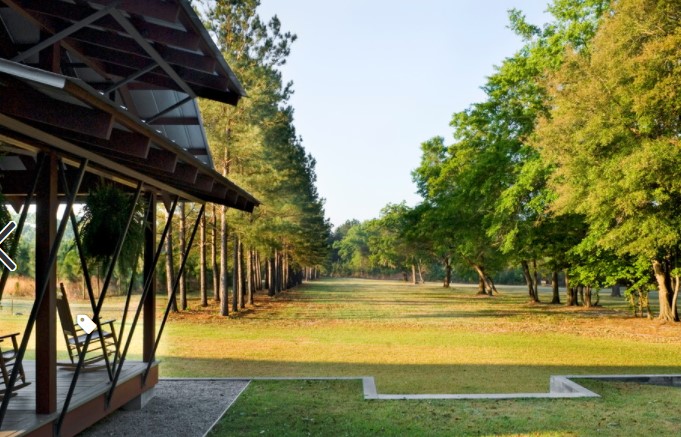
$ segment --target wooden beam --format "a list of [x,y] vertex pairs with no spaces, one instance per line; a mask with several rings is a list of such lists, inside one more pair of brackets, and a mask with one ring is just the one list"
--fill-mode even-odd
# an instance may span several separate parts
[[[146,362],[153,360],[153,354],[156,331],[155,327],[156,319],[155,315],[156,307],[155,301],[156,289],[156,280],[150,281],[150,287],[143,305],[143,361]],[[153,262],[156,249],[156,241],[157,227],[156,219],[157,203],[155,194],[151,193],[150,208],[148,212],[144,236],[143,273],[144,283],[146,283],[148,278],[153,274]]]
[[195,166],[180,162],[179,162],[175,170],[175,176],[177,179],[189,184],[195,184],[198,174],[198,170]]
[[213,196],[218,197],[224,198],[226,195],[228,190],[226,186],[219,184],[214,184],[211,193]]
[[192,153],[191,154],[196,156],[197,155],[201,156],[202,155],[208,155],[209,153],[207,149],[206,148],[194,147],[190,147],[185,149],[188,153]]
[[109,13],[109,11],[113,9],[113,6],[109,6],[100,10],[95,10],[89,15],[77,21],[64,29],[61,30],[46,38],[43,38],[39,43],[12,59],[15,62],[21,62],[38,53],[44,49],[53,45],[78,30],[95,22]]
[[112,10],[111,15],[125,30],[149,55],[170,78],[187,94],[193,97],[196,96],[194,92],[185,81],[167,62],[144,37],[131,21],[116,10]]
[[[73,34],[70,39],[79,41],[81,44],[85,44],[112,49],[125,54],[144,57],[147,61],[151,60],[147,53],[131,38],[113,31],[100,30],[93,28],[84,28]],[[152,44],[155,49],[171,64],[175,64],[212,74],[215,72],[216,62],[213,57],[202,54],[182,50],[167,46],[165,42],[157,42]]]
[[[242,96],[228,90],[224,91],[220,91],[200,86],[193,85],[197,96],[232,105],[236,105]],[[170,88],[174,89],[176,88],[163,86],[158,84],[150,83],[148,80],[146,83],[142,82],[134,82],[127,85],[128,89],[133,90],[162,90]],[[111,84],[90,84],[97,89],[104,89]]]
[[[179,17],[180,7],[175,2],[171,2],[158,0],[145,1],[135,0],[122,0],[119,4],[118,9],[125,11],[132,15],[140,15],[155,18],[172,23],[176,23]],[[105,5],[109,5],[114,3],[118,0],[93,0],[93,2]]]
[[12,38],[7,29],[2,17],[0,17],[0,57],[8,59],[12,58],[18,54],[15,44],[13,42]]
[[[107,396],[106,392],[91,399],[85,398],[82,403],[70,410],[67,414],[62,425],[59,435],[66,436],[70,436],[77,435],[114,412],[126,404],[132,401],[146,391],[154,387],[158,382],[158,363],[153,363],[151,373],[145,386],[142,385],[142,375],[133,375],[129,379],[119,382],[114,396],[110,404],[106,408]],[[55,419],[47,424],[50,425],[45,429],[45,433],[39,433],[42,429],[30,434],[40,436],[47,435],[52,436],[54,432],[54,423]]]
[[56,222],[58,203],[57,193],[58,181],[58,159],[54,152],[46,156],[45,167],[41,173],[36,196],[36,233],[35,284],[36,291],[45,281],[49,281],[46,292],[38,311],[36,322],[36,395],[36,414],[50,414],[56,412],[57,405],[56,324],[56,293],[57,287],[56,266],[46,270],[48,263],[50,250],[56,238]]
[[143,171],[139,171],[126,163],[122,163],[78,146],[63,139],[18,120],[0,113],[0,127],[6,127],[0,130],[0,140],[13,145],[30,150],[37,150],[56,149],[71,156],[76,156],[89,159],[89,171],[95,172],[101,169],[120,177],[135,181],[143,181],[145,184],[181,197],[190,201],[201,202],[205,200],[176,187],[166,179],[162,180],[153,177]]
[[200,174],[197,178],[195,185],[197,189],[203,191],[207,192],[211,192],[213,188],[214,180],[210,177],[206,175],[202,174]]
[[52,134],[77,143],[81,146],[88,149],[92,148],[97,149],[102,149],[120,154],[142,159],[146,159],[149,151],[151,142],[149,138],[139,133],[128,132],[120,129],[113,128],[109,139],[103,139],[73,131],[63,129],[57,126],[51,126],[45,125],[44,130]]
[[161,117],[149,122],[148,124],[153,125],[199,125],[201,120],[197,117]]
[[[102,40],[90,39],[86,41],[82,38],[66,38],[66,42],[81,47],[82,53],[90,58],[113,64],[135,69],[141,69],[155,61],[145,52],[141,49],[135,50],[128,46],[135,43],[132,39],[125,37],[110,37],[115,43],[105,46]],[[215,63],[211,58],[201,55],[168,48],[156,44],[152,45],[158,52],[171,66],[201,73],[212,76],[214,71]],[[87,31],[94,38],[96,34],[111,35],[109,32]]]
[[104,112],[64,102],[50,97],[16,80],[8,80],[9,84],[3,88],[3,97],[0,101],[0,112],[21,118],[82,133],[99,138],[109,138],[112,130],[114,121],[112,115]]
[[173,153],[163,150],[151,148],[149,151],[147,162],[151,167],[155,167],[161,169],[166,172],[170,173],[174,173],[178,162],[177,155]]
[[[21,5],[26,5],[27,12],[35,19],[48,22],[56,29],[62,28],[74,20],[82,19],[87,13],[87,9],[59,1],[45,2],[38,0],[21,0]],[[133,19],[135,24],[141,28],[146,39],[153,42],[193,51],[199,50],[200,37],[196,34],[147,22],[139,19]],[[122,27],[113,19],[109,16],[105,16],[97,21],[96,27],[115,33],[126,33]]]
[[148,138],[142,137],[138,144],[131,142],[121,142],[118,137],[128,137],[137,142],[137,135],[118,130],[114,130],[115,135],[112,133],[112,142],[100,141],[94,141],[95,139],[91,137],[84,139],[64,136],[83,148],[90,149],[110,156],[115,155],[115,156],[135,158],[146,160],[150,149],[150,142]]
[[[23,4],[30,0],[21,0],[21,2],[14,0],[2,0],[5,4],[18,13],[38,28],[46,31],[52,34],[56,33],[61,29],[54,22],[54,20],[42,19],[33,15],[24,9],[23,8]],[[110,79],[108,74],[98,63],[93,60],[86,59],[79,57],[87,66],[106,79]],[[63,41],[61,43],[62,46],[75,54],[79,54],[79,49],[77,45],[70,45]],[[61,2],[49,2],[53,4],[63,3]],[[35,2],[37,0],[31,0]]]

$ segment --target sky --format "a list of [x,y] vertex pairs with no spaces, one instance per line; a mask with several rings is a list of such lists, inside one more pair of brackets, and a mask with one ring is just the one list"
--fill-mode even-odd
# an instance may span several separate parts
[[504,58],[511,56],[522,46],[522,41],[508,27],[508,9],[515,8],[522,10],[532,24],[543,24],[550,17],[546,14],[547,0],[424,0],[417,2],[402,0],[261,0],[260,17],[266,20],[277,14],[284,29],[299,36],[283,69],[284,80],[293,80],[295,93],[290,101],[295,111],[295,126],[306,150],[316,158],[317,187],[325,202],[326,215],[336,227],[350,219],[365,220],[378,217],[386,204],[406,201],[411,207],[420,201],[410,174],[420,163],[420,143],[436,136],[443,136],[450,144],[453,132],[449,125],[452,115],[485,98],[480,88]]

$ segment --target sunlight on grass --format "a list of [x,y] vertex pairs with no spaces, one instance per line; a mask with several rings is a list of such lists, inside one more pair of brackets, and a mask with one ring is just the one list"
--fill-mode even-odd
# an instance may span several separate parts
[[677,372],[681,357],[678,327],[629,317],[622,299],[602,298],[606,306],[587,310],[540,304],[529,304],[522,288],[502,288],[503,295],[495,298],[477,298],[473,288],[461,286],[447,291],[436,284],[416,286],[395,282],[356,280],[327,280],[308,284],[270,301],[261,299],[255,311],[228,320],[216,316],[214,307],[207,311],[196,309],[190,314],[177,314],[168,326],[161,353],[163,376],[375,376],[381,393],[438,393],[547,391],[549,375],[554,374]]
[[[374,376],[380,393],[470,393],[548,391],[549,375],[556,374],[627,373],[678,373],[681,360],[681,326],[630,317],[623,299],[601,295],[603,306],[591,309],[529,303],[523,287],[501,287],[502,295],[494,298],[475,297],[475,287],[461,285],[447,290],[434,283],[416,286],[399,282],[359,280],[324,280],[310,283],[272,299],[258,295],[255,307],[235,317],[219,317],[217,304],[201,309],[196,298],[190,300],[190,310],[171,315],[158,354],[162,376],[202,377],[281,376]],[[2,331],[23,332],[30,307],[16,301],[13,315],[5,304],[0,312]],[[113,296],[105,309],[105,316],[122,320],[123,298]],[[140,325],[128,359],[137,359],[141,354]],[[72,312],[87,311],[88,302],[73,299]],[[165,299],[158,297],[158,318],[165,306]],[[58,337],[59,349],[63,350],[62,338]],[[547,291],[542,300],[549,301]]]

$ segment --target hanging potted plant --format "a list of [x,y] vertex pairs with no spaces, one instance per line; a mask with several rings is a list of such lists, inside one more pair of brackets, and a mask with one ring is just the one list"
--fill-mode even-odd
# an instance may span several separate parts
[[[107,265],[115,251],[117,243],[123,234],[128,220],[134,198],[131,193],[127,193],[113,184],[103,181],[89,192],[83,211],[82,228],[82,245],[84,254],[87,259],[94,262],[100,269]],[[135,210],[128,233],[123,244],[118,262],[120,271],[129,271],[134,268],[136,259],[139,255],[143,239],[145,222],[143,205],[139,202],[134,206]]]
[[[9,211],[6,206],[6,200],[2,192],[2,188],[0,185],[0,230],[12,219]],[[10,246],[11,237],[10,239],[7,239],[0,244],[0,247],[7,252]]]

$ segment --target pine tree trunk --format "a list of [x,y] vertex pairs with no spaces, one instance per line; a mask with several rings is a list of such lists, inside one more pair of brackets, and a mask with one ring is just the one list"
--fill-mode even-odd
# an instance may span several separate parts
[[258,251],[254,249],[255,279],[255,285],[256,283],[255,292],[261,291],[263,286],[262,277],[262,268],[261,264],[260,255]]
[[418,284],[418,283],[416,275],[416,267],[414,263],[411,264],[412,276],[412,284],[414,285]]
[[213,300],[220,303],[219,273],[217,261],[217,251],[218,253],[217,244],[218,239],[217,236],[218,231],[217,222],[217,213],[215,205],[213,205],[213,220],[212,233],[211,256],[211,268],[212,272],[213,292]]
[[283,271],[283,286],[284,290],[288,290],[290,287],[290,275],[289,268],[288,251],[285,247],[284,250],[282,257],[283,259],[282,267]]
[[200,262],[199,260],[200,268],[200,288],[201,306],[205,308],[208,304],[207,299],[207,270],[206,261],[207,263],[206,254],[206,215],[204,214],[201,219],[200,226]]
[[552,295],[553,293],[551,304],[561,304],[559,291],[558,276],[558,271],[553,271],[552,274]]
[[247,300],[249,305],[254,305],[254,296],[256,280],[256,276],[254,266],[255,265],[254,252],[251,248],[250,250],[249,248],[247,261],[248,282],[247,291],[248,289]]
[[267,280],[268,296],[273,297],[276,293],[275,289],[274,276],[274,263],[275,265],[274,257],[270,257],[267,261]]
[[239,255],[239,238],[235,233],[233,240],[234,249],[233,256],[233,277],[232,286],[233,290],[232,301],[232,310],[234,313],[238,312],[238,305],[239,297],[241,293],[240,287],[239,266],[240,268]]
[[176,312],[178,311],[176,299],[173,298],[172,293],[173,284],[175,276],[173,256],[172,233],[172,227],[169,228],[165,244],[166,248],[166,274],[167,294],[168,298],[171,302],[171,311]]
[[277,273],[277,294],[282,293],[280,292],[284,291],[283,284],[283,257],[280,251],[279,252],[278,250],[276,259]]
[[226,206],[221,206],[220,223],[220,285],[221,307],[221,313],[224,317],[229,315],[228,276],[227,267],[227,246],[228,232],[226,216]]
[[422,271],[422,266],[420,258],[418,261],[418,271],[420,283],[425,284],[425,282],[423,278]]
[[[186,223],[186,219],[185,202],[181,202],[180,207],[179,241],[180,245],[180,258],[184,255],[186,247],[186,238],[185,233]],[[183,311],[187,309],[187,301],[186,278],[185,271],[183,271],[180,277],[179,287],[180,297],[180,307]]]
[[245,268],[244,257],[244,248],[243,241],[239,240],[239,278],[240,282],[239,305],[240,310],[245,308],[246,286],[246,282],[247,272]]

